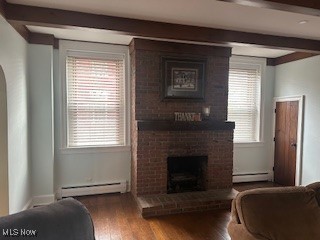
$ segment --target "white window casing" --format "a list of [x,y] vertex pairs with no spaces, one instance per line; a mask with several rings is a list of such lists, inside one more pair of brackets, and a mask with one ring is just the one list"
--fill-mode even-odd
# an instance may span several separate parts
[[234,133],[234,143],[258,143],[262,141],[262,115],[263,111],[262,106],[262,84],[265,72],[265,66],[266,64],[265,59],[260,58],[244,57],[233,56],[230,60],[229,77],[228,112],[228,121],[234,121],[236,125]]
[[128,50],[127,46],[119,46],[103,44],[84,43],[65,41],[60,44],[60,53],[63,103],[62,124],[62,149],[70,150],[97,149],[111,149],[127,147],[129,144],[129,107],[128,103],[129,99],[128,64]]

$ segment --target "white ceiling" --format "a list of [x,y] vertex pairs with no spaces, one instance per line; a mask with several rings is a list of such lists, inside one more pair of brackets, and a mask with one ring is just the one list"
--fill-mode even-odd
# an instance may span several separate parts
[[[29,5],[62,9],[124,17],[150,20],[200,26],[260,33],[320,40],[320,17],[306,15],[275,10],[243,6],[231,3],[223,2],[212,0],[119,0],[28,0],[8,0],[8,2]],[[98,35],[95,39],[90,40],[94,36],[83,36],[83,38],[88,38],[87,41],[96,41],[107,38],[114,39],[115,36],[104,36],[111,34],[104,31],[99,31],[85,35]],[[59,30],[50,28],[55,35],[66,35],[73,39],[81,33],[77,30]],[[275,56],[283,54],[274,49],[270,54]],[[303,20],[307,20],[307,24],[298,24]],[[39,31],[39,28],[29,28],[33,31]],[[254,49],[249,51],[257,52]],[[104,42],[107,40],[100,40]]]

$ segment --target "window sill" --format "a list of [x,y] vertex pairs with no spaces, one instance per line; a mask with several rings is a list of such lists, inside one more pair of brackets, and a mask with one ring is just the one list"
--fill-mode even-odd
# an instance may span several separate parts
[[241,143],[237,142],[234,142],[234,147],[237,148],[250,148],[259,147],[263,147],[265,146],[265,142],[245,142]]
[[59,153],[62,154],[66,155],[67,154],[85,154],[98,153],[102,153],[121,152],[130,152],[131,150],[131,146],[113,146],[111,147],[92,147],[74,148],[60,148]]

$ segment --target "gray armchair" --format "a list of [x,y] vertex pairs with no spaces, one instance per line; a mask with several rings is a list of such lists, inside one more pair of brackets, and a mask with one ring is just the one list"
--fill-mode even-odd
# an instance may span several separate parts
[[38,207],[0,218],[0,239],[12,240],[23,239],[54,240],[94,240],[94,226],[90,215],[87,209],[78,201],[72,198],[68,198],[46,206]]

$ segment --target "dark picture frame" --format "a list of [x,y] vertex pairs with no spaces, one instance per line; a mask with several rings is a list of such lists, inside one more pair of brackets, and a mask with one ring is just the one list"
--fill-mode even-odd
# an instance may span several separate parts
[[162,85],[163,99],[191,99],[204,100],[204,91],[206,71],[206,59],[192,59],[188,58],[182,59],[174,57],[162,57]]

